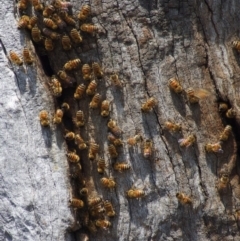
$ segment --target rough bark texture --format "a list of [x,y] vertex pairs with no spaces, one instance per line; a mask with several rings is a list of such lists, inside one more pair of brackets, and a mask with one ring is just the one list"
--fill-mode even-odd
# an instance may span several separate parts
[[[63,52],[60,42],[56,42],[54,51],[48,55],[51,68],[50,73],[45,62],[42,67],[37,55],[35,64],[30,67],[17,67],[8,61],[7,56],[10,50],[20,51],[26,43],[34,49],[28,32],[16,28],[18,16],[15,2],[0,1],[0,44],[1,114],[1,156],[0,167],[1,173],[0,240],[81,240],[80,233],[88,233],[91,240],[97,241],[130,240],[154,241],[163,240],[193,241],[212,240],[240,240],[239,226],[240,220],[234,213],[240,209],[239,167],[238,162],[239,125],[240,121],[239,112],[239,66],[240,60],[239,53],[232,48],[232,41],[238,40],[240,2],[236,0],[230,1],[207,0],[183,1],[178,0],[160,1],[90,1],[92,12],[92,23],[99,25],[99,33],[95,36],[83,33],[83,43],[69,52]],[[90,233],[84,225],[82,221],[87,209],[76,211],[68,208],[68,198],[80,196],[78,191],[81,186],[79,179],[69,180],[68,174],[71,169],[66,158],[67,146],[64,140],[64,128],[73,129],[70,122],[71,116],[64,127],[41,128],[38,118],[39,111],[46,109],[53,115],[56,107],[63,101],[69,101],[72,113],[79,109],[83,109],[88,123],[81,133],[87,141],[95,140],[100,146],[99,156],[105,157],[108,164],[106,176],[113,176],[117,184],[116,189],[109,191],[102,187],[96,165],[96,161],[90,162],[87,157],[87,151],[80,152],[83,176],[89,189],[89,196],[99,195],[112,202],[117,215],[110,220],[112,225],[108,230],[98,229],[97,233]],[[56,101],[51,95],[47,83],[49,78],[46,74],[56,74],[68,59],[80,58],[82,63],[101,62],[105,75],[102,81],[98,81],[98,92],[104,97],[112,101],[110,117],[116,121],[122,130],[123,148],[119,149],[118,161],[127,161],[131,166],[131,170],[121,173],[114,172],[112,165],[115,161],[110,159],[107,149],[108,119],[101,118],[99,110],[89,110],[88,104],[92,98],[87,97],[79,102],[74,102],[72,88],[65,89],[62,97]],[[174,76],[178,77],[184,89],[191,87],[208,89],[212,94],[209,98],[193,105],[187,101],[186,94],[179,95],[169,91],[168,80]],[[126,139],[140,132],[145,139],[151,139],[154,144],[154,154],[149,160],[143,157],[140,145],[130,149],[126,143]],[[204,152],[205,143],[216,143],[226,124],[233,125],[233,134],[222,146],[224,153],[214,154]],[[216,186],[225,163],[230,171],[230,184],[223,193],[219,193]],[[238,112],[236,118],[230,120],[218,111],[218,101],[225,101]],[[171,134],[162,127],[168,119],[182,124],[182,134]],[[133,186],[145,190],[146,196],[140,199],[127,199],[125,192]],[[178,140],[192,133],[196,135],[197,141],[193,146],[186,148],[179,147]],[[158,104],[151,113],[141,113],[141,106],[150,97],[157,98]],[[176,192],[182,192],[192,197],[193,205],[181,205],[176,198]],[[111,86],[109,78],[113,72],[118,72],[120,78],[124,83],[122,88]],[[84,1],[72,1],[74,14],[83,6]],[[74,75],[78,83],[83,83],[81,71],[77,71]],[[80,222],[80,229],[74,228],[74,219]]]

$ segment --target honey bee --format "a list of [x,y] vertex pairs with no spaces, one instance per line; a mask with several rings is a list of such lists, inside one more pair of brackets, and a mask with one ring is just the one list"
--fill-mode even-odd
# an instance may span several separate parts
[[61,96],[62,92],[62,89],[61,84],[57,78],[53,75],[51,78],[51,82],[50,80],[49,85],[52,91],[53,95],[57,97]]
[[78,44],[82,42],[82,38],[80,34],[77,30],[78,29],[73,28],[70,33],[70,35],[74,43]]
[[43,16],[46,17],[50,17],[55,11],[55,10],[54,6],[50,5],[48,5],[44,8],[43,12]]
[[78,146],[79,150],[83,150],[87,148],[87,145],[80,135],[81,134],[76,134],[75,137],[75,144]]
[[59,76],[61,80],[63,80],[66,84],[70,85],[74,84],[72,83],[75,82],[74,78],[73,78],[68,75],[67,74],[64,70],[60,70],[59,72],[58,70],[58,76]]
[[125,163],[116,162],[114,165],[114,170],[121,172],[126,171],[124,170],[129,170],[131,167],[129,164]]
[[90,33],[94,33],[98,31],[98,27],[92,24],[82,24],[80,27],[80,29],[84,32]]
[[84,84],[80,84],[76,89],[74,94],[74,98],[78,100],[82,98],[85,91],[86,87]]
[[205,150],[208,152],[223,153],[222,146],[221,148],[221,143],[219,142],[212,144],[209,143],[205,145]]
[[122,87],[122,83],[121,82],[119,79],[118,75],[114,72],[110,77],[111,83],[115,86]]
[[91,68],[89,64],[84,64],[82,67],[82,71],[84,81],[85,80],[90,80],[91,78]]
[[56,124],[60,124],[62,122],[63,112],[61,109],[57,109],[53,119],[53,123]]
[[127,192],[127,197],[132,198],[138,198],[136,199],[141,198],[145,196],[145,194],[144,190],[140,189],[129,189]]
[[217,188],[219,192],[220,192],[227,188],[229,183],[229,174],[227,173],[223,173],[220,178],[217,184]]
[[32,16],[29,20],[29,22],[27,26],[27,28],[31,30],[37,23],[38,22],[38,18],[36,16]]
[[101,78],[103,77],[103,72],[100,66],[97,62],[93,62],[92,65],[93,72],[96,77],[100,79]]
[[78,68],[81,62],[79,58],[77,59],[69,60],[69,61],[65,63],[64,68],[66,71],[70,71]]
[[12,51],[11,52],[10,50],[9,55],[11,62],[20,66],[22,66],[23,65],[23,61],[22,60],[16,52]]
[[107,125],[108,125],[108,127],[113,134],[118,137],[120,136],[122,131],[121,130],[118,126],[117,127],[116,121],[115,121],[111,119],[110,119]]
[[70,141],[75,139],[75,134],[76,133],[72,132],[66,130],[65,139],[66,139]]
[[227,125],[224,129],[224,130],[220,135],[220,139],[219,137],[220,141],[227,141],[232,131],[232,127],[229,125]]
[[21,10],[26,10],[27,9],[28,1],[29,0],[20,0],[17,5],[18,9]]
[[68,103],[64,102],[61,106],[61,108],[64,113],[68,111],[70,108],[70,107]]
[[76,127],[81,127],[85,125],[84,114],[82,110],[80,110],[76,112],[76,118],[73,118],[73,123],[74,123]]
[[239,209],[235,211],[234,216],[235,218],[239,223],[240,219],[240,210]]
[[194,103],[198,103],[200,99],[203,99],[209,96],[210,96],[211,93],[208,91],[204,89],[198,89],[188,88],[186,91],[186,92],[189,102],[193,104]]
[[219,105],[219,112],[226,112],[228,109],[228,105],[226,103],[222,102],[220,102]]
[[112,203],[110,201],[106,200],[104,203],[104,207],[106,211],[106,215],[109,217],[114,217],[116,213],[115,212],[113,208]]
[[70,50],[71,50],[72,47],[70,38],[66,35],[65,34],[62,38],[62,45],[63,49],[67,51]]
[[103,177],[102,179],[101,177],[101,182],[104,187],[111,189],[115,187],[116,186],[116,182],[112,179],[114,178],[109,178]]
[[70,17],[66,11],[61,11],[61,15],[60,15],[65,22],[69,25],[74,26],[76,25],[76,21],[71,17]]
[[55,23],[52,19],[48,18],[43,18],[43,21],[44,25],[54,30],[56,30],[58,27],[56,23],[55,25]]
[[104,212],[105,214],[105,209],[103,207],[101,203],[94,206],[95,207],[90,208],[90,212],[91,216],[98,217],[98,216],[103,214]]
[[80,157],[75,153],[75,151],[71,152],[68,152],[67,155],[68,160],[73,163],[78,163],[80,161]]
[[131,146],[133,146],[137,144],[139,142],[143,140],[141,135],[139,134],[137,135],[136,135],[133,137],[128,138],[127,140],[127,144]]
[[61,9],[67,11],[68,11],[68,8],[72,7],[72,3],[64,1],[56,0],[54,0],[53,5],[56,9],[61,10]]
[[81,199],[73,198],[70,200],[69,201],[70,205],[74,207],[75,208],[83,208],[84,207],[84,203]]
[[91,161],[92,160],[96,159],[96,156],[99,150],[99,145],[93,142],[90,144],[90,145],[88,157]]
[[88,194],[88,189],[87,188],[84,188],[80,189],[79,193],[80,191],[80,195],[85,196],[89,195]]
[[90,108],[93,109],[98,108],[99,105],[101,100],[101,95],[98,93],[96,93],[93,97],[89,105]]
[[188,147],[192,145],[196,142],[196,136],[192,134],[190,135],[185,138],[179,139],[178,142],[179,143],[181,147]]
[[186,195],[183,193],[177,193],[176,196],[179,202],[183,205],[188,204],[192,204],[192,202],[191,198]]
[[80,20],[84,20],[90,15],[91,11],[91,9],[89,5],[83,5],[78,15],[78,19]]
[[155,98],[153,97],[149,98],[143,105],[142,103],[141,110],[144,112],[148,112],[150,111],[156,106],[157,102]]
[[169,88],[174,91],[174,92],[179,94],[180,93],[184,90],[183,89],[179,82],[178,78],[174,77],[175,78],[171,78],[169,81]]
[[18,29],[25,28],[27,28],[29,24],[29,20],[30,20],[29,16],[25,15],[22,15],[18,22]]
[[33,63],[33,59],[28,48],[24,47],[23,52],[23,60],[26,64],[31,65]]
[[231,108],[227,110],[226,115],[227,118],[235,118],[236,116],[236,111],[232,108]]
[[109,133],[108,136],[108,141],[114,145],[115,146],[122,146],[123,144],[122,140],[118,138],[117,138],[113,135]]
[[100,158],[97,163],[97,169],[98,173],[103,174],[105,170],[106,166],[105,160],[102,158]]
[[177,132],[181,131],[182,127],[181,129],[181,125],[177,124],[174,123],[170,121],[166,121],[164,124],[165,128],[166,129],[171,132]]
[[108,100],[104,100],[101,104],[101,116],[105,117],[109,116],[110,102]]
[[49,117],[48,116],[48,112],[44,110],[42,110],[39,114],[40,124],[45,127],[50,125]]
[[56,40],[60,38],[60,35],[57,33],[50,30],[46,28],[42,28],[44,29],[42,30],[43,34],[52,39],[52,40]]
[[92,80],[89,84],[87,88],[86,93],[88,95],[94,95],[96,93],[97,83],[95,80]]
[[95,225],[98,227],[103,228],[101,229],[106,229],[110,227],[111,225],[111,224],[108,220],[102,219],[98,219],[95,221]]
[[89,207],[93,207],[93,206],[97,205],[102,202],[102,198],[98,196],[99,197],[95,197],[88,200],[88,205]]
[[233,48],[234,48],[239,51],[240,51],[240,41],[234,41],[232,42]]
[[61,29],[61,30],[67,27],[66,23],[56,14],[56,13],[52,15],[52,18],[54,22],[55,22],[59,29]]
[[146,158],[150,158],[152,156],[153,146],[153,142],[149,139],[148,139],[144,142],[143,149],[143,156]]
[[32,0],[32,3],[35,11],[42,11],[44,8],[42,4],[41,4],[39,0]]
[[108,151],[111,158],[117,158],[118,154],[118,153],[115,146],[112,144],[111,143],[108,147]]
[[48,51],[52,51],[54,48],[53,42],[51,38],[45,38],[44,45],[46,50]]
[[41,32],[39,28],[38,28],[36,24],[31,30],[31,34],[33,41],[37,43],[41,41],[42,39]]

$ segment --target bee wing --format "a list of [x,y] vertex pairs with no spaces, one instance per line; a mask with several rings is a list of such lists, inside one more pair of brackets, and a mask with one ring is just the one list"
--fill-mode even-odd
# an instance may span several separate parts
[[185,143],[185,139],[183,138],[181,139],[179,139],[178,142],[180,145],[180,146],[183,145],[184,141]]
[[194,96],[195,96],[200,99],[206,98],[207,97],[211,95],[211,94],[208,90],[204,89],[194,89]]

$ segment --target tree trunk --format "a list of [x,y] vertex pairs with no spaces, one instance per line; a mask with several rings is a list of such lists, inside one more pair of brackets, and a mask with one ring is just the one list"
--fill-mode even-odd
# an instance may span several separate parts
[[[90,1],[92,16],[84,22],[88,23],[92,21],[98,28],[98,33],[92,34],[82,32],[83,42],[79,45],[72,44],[71,51],[63,51],[60,39],[54,42],[54,50],[50,52],[45,51],[42,43],[38,44],[31,40],[30,31],[23,29],[17,30],[17,21],[22,15],[15,4],[0,0],[0,16],[1,20],[0,35],[1,40],[0,51],[1,107],[1,164],[0,240],[87,240],[87,236],[93,241],[134,240],[150,241],[167,240],[199,241],[206,240],[240,240],[239,228],[240,222],[240,195],[238,158],[239,134],[239,67],[240,59],[238,51],[233,48],[232,42],[238,40],[238,30],[240,1],[226,2],[214,0],[194,1],[110,1],[104,2],[97,0]],[[101,117],[99,109],[89,109],[89,103],[92,97],[85,95],[83,99],[76,101],[73,97],[77,84],[89,85],[83,78],[81,70],[69,73],[76,81],[72,86],[64,83],[61,97],[55,98],[52,94],[48,83],[52,75],[56,75],[66,62],[80,57],[81,64],[97,62],[101,64],[104,74],[103,79],[97,79],[97,92],[101,94],[102,98],[111,101],[110,117]],[[97,160],[89,161],[88,150],[79,151],[73,141],[64,141],[66,130],[81,134],[89,146],[94,141],[100,146],[97,158],[103,157],[107,165],[104,175],[99,174],[97,170]],[[124,146],[117,148],[118,154],[116,159],[111,157],[108,151],[108,123],[112,118],[122,130],[121,137]],[[57,108],[61,108],[62,102],[67,102],[71,107],[69,112],[64,114],[63,123],[57,126],[51,122],[50,127],[41,127],[38,116],[41,110],[47,110],[52,118]],[[108,218],[106,214],[93,215],[88,203],[91,198],[99,196],[112,203],[116,213],[116,217]],[[20,53],[26,44],[35,55],[35,63],[31,66],[24,65],[19,67],[8,60],[10,49]],[[202,95],[212,93],[195,104],[190,104],[186,90],[191,87]],[[66,157],[67,152],[75,149],[79,156],[82,169],[81,173],[76,172],[78,165],[69,162]],[[85,127],[76,128],[72,120],[78,110],[83,110],[86,122]],[[169,89],[169,79],[174,77],[178,79],[184,91],[179,94]],[[236,112],[235,118],[227,118],[225,112],[219,112],[219,105],[223,101]],[[97,228],[97,232],[92,232],[90,226],[103,218],[111,222],[111,228]],[[164,127],[166,121],[172,121],[181,125],[183,131],[175,133],[169,131]],[[130,188],[144,190],[145,196],[140,198],[130,198],[125,194]],[[102,186],[101,177],[113,177],[116,183],[116,188],[110,189]],[[158,104],[148,112],[141,111],[142,105],[153,96]],[[132,166],[130,170],[119,172],[113,169],[115,162],[125,162]],[[132,147],[127,144],[127,139],[139,133],[143,138],[142,142]],[[85,207],[77,209],[68,206],[68,201],[74,198],[82,199]],[[207,143],[220,144],[223,152],[206,152],[205,147]],[[232,125],[232,132],[226,141],[220,141],[220,136],[226,125]],[[188,147],[180,146],[184,138],[192,134],[196,136],[196,142]],[[144,155],[144,145],[147,139],[153,144],[153,152],[148,159]],[[36,12],[29,6],[27,10],[28,15],[36,14],[39,18],[38,27],[43,29],[42,12]],[[182,203],[176,198],[176,193],[183,193],[192,199],[192,203]],[[72,14],[77,15],[84,2],[73,0]],[[115,86],[110,79],[114,73],[118,74],[122,86]],[[82,196],[78,191],[84,187],[88,188],[88,197]],[[56,30],[62,36],[73,28],[69,26],[65,30]],[[229,182],[223,183],[224,176],[229,177]]]

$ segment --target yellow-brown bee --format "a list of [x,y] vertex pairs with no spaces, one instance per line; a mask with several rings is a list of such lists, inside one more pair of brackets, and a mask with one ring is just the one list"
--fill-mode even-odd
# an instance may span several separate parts
[[94,33],[98,31],[98,27],[92,24],[82,24],[80,27],[80,29],[84,32],[90,33]]
[[157,102],[155,98],[154,97],[150,97],[152,98],[149,98],[146,102],[142,104],[141,109],[143,112],[148,112],[150,111],[156,106]]
[[86,93],[88,95],[94,95],[96,93],[97,83],[95,80],[92,80],[89,84],[87,88]]
[[80,161],[80,157],[73,151],[74,152],[68,152],[67,155],[68,160],[73,163],[78,163]]
[[33,63],[33,59],[28,48],[24,47],[23,52],[23,60],[26,64],[31,65]]
[[72,3],[64,1],[56,0],[53,1],[53,6],[58,10],[63,10],[67,12],[68,10],[68,8],[72,7]]
[[186,195],[185,194],[180,192],[181,193],[177,193],[176,196],[179,202],[184,205],[187,204],[192,204],[192,202],[191,198]]
[[187,96],[190,103],[198,103],[200,99],[203,99],[211,95],[212,94],[208,91],[204,89],[198,89],[188,88],[186,91]]
[[64,138],[70,141],[75,139],[75,133],[70,131],[67,131],[66,129],[66,133]]
[[115,86],[122,87],[122,84],[120,80],[119,79],[118,73],[117,75],[115,72],[110,76],[111,83]]
[[194,144],[196,140],[196,136],[192,134],[190,135],[185,138],[179,139],[178,142],[179,143],[181,147],[188,147]]
[[111,225],[111,224],[108,220],[102,219],[98,219],[95,221],[95,225],[98,227],[103,228],[101,229],[106,229],[110,227]]
[[180,93],[184,90],[183,89],[179,82],[178,78],[174,77],[175,78],[171,78],[169,81],[169,88],[174,91],[174,92],[179,94]]
[[63,102],[63,105],[62,103],[61,108],[64,113],[68,111],[70,108],[69,104],[65,102]]
[[143,156],[146,158],[150,158],[152,156],[153,148],[153,142],[149,139],[148,139],[144,142],[143,149]]
[[128,138],[127,140],[127,144],[131,146],[133,146],[137,144],[139,142],[143,140],[141,135],[139,134],[138,134],[133,137]]
[[98,217],[100,215],[104,214],[105,212],[105,210],[101,203],[94,206],[95,207],[90,208],[90,212],[91,216]]
[[30,1],[26,0],[20,0],[17,5],[17,6],[19,10],[26,10],[27,8],[28,2]]
[[39,0],[32,0],[32,4],[34,8],[35,11],[42,11],[44,9],[43,4],[41,4]]
[[31,34],[33,41],[37,43],[41,41],[42,39],[41,32],[39,28],[38,28],[36,24],[31,30]]
[[112,144],[111,143],[108,147],[108,151],[111,158],[117,158],[118,154],[118,153],[115,146]]
[[114,145],[115,146],[122,146],[123,144],[122,140],[118,138],[116,138],[113,134],[109,133],[108,136],[108,141]]
[[64,68],[66,71],[70,71],[78,68],[79,67],[81,62],[79,58],[77,59],[69,60],[69,61],[65,63]]
[[79,195],[86,196],[88,195],[88,190],[85,186],[85,188],[80,189],[79,193],[81,194]]
[[60,16],[67,24],[72,26],[76,26],[76,22],[71,16],[70,17],[66,11],[61,11]]
[[29,20],[29,22],[27,26],[27,28],[31,30],[36,24],[37,24],[38,20],[37,16],[32,16]]
[[113,178],[109,178],[103,177],[102,179],[101,177],[101,182],[104,187],[111,189],[115,187],[116,185],[116,183]]
[[11,52],[10,50],[9,55],[11,62],[20,66],[22,66],[23,65],[23,61],[22,60],[16,52],[12,51]]
[[80,20],[84,20],[90,15],[91,11],[91,9],[89,5],[83,5],[81,9],[80,10],[79,14],[78,15],[78,19]]
[[171,132],[178,132],[182,130],[180,129],[182,129],[180,124],[176,124],[170,121],[166,121],[164,124],[165,129],[166,129]]
[[39,114],[40,124],[45,127],[50,125],[50,123],[48,113],[46,110],[42,110]]
[[82,42],[82,38],[80,34],[77,30],[78,29],[73,28],[70,33],[70,35],[74,43],[78,44]]
[[67,25],[55,12],[52,16],[52,20],[55,22],[59,29],[61,29],[61,30],[67,27]]
[[89,159],[92,160],[96,159],[96,155],[98,154],[99,150],[99,145],[93,142],[89,144],[91,145],[90,146],[88,156]]
[[240,51],[240,41],[234,41],[232,42],[233,48],[234,48],[239,51]]
[[74,94],[74,98],[78,100],[82,98],[84,93],[85,93],[86,86],[84,84],[80,84],[76,89]]
[[57,24],[55,24],[55,23],[52,19],[48,18],[44,18],[43,21],[44,25],[47,26],[47,27],[52,29],[55,30],[58,28]]
[[25,15],[22,15],[18,22],[18,29],[25,28],[27,28],[29,24],[29,20],[30,20],[29,16]]
[[73,118],[73,123],[74,123],[76,127],[81,127],[85,125],[85,121],[84,114],[82,110],[80,110],[76,112],[76,116],[77,117]]
[[97,163],[97,169],[98,173],[103,174],[105,170],[106,166],[105,160],[102,158],[100,158]]
[[91,68],[89,64],[84,64],[82,67],[82,71],[84,81],[85,80],[90,80],[91,78]]
[[104,203],[104,207],[106,211],[106,215],[109,217],[114,217],[116,213],[115,212],[113,208],[112,203],[110,201],[106,200]]
[[138,198],[136,199],[141,198],[145,196],[145,194],[144,190],[140,189],[129,189],[127,192],[127,197],[132,198]]
[[54,48],[53,42],[51,38],[45,38],[44,45],[46,50],[48,51],[52,51]]
[[75,79],[72,77],[71,77],[68,75],[67,74],[64,70],[60,70],[59,72],[58,70],[58,76],[59,76],[61,80],[63,80],[66,84],[71,85],[75,82]]
[[236,111],[232,108],[231,108],[227,110],[226,115],[227,118],[235,118],[236,116]]
[[62,88],[61,84],[57,78],[55,77],[57,76],[52,76],[51,78],[51,82],[50,80],[49,85],[54,96],[58,97],[61,96],[62,92]]
[[101,95],[98,93],[96,93],[93,97],[89,105],[89,106],[91,109],[95,109],[98,108],[99,105],[101,100]]
[[114,170],[121,172],[126,171],[124,170],[129,170],[131,167],[129,164],[125,163],[116,162],[114,165]]
[[83,208],[84,207],[84,203],[81,199],[73,198],[70,200],[69,201],[70,205],[74,207],[75,208]]
[[46,28],[42,28],[44,29],[42,30],[43,34],[52,39],[52,40],[56,40],[60,38],[60,35],[57,33],[50,30]]
[[43,16],[46,17],[51,17],[54,12],[55,12],[55,10],[54,6],[50,5],[48,5],[44,8],[43,12]]
[[240,220],[240,210],[239,209],[235,211],[234,216],[238,223]]
[[102,198],[98,196],[97,197],[91,198],[88,200],[88,205],[89,207],[93,207],[93,206],[97,205],[102,202]]
[[60,124],[62,122],[63,112],[61,109],[57,109],[53,119],[53,123],[56,124]]
[[221,148],[221,143],[219,142],[212,144],[209,143],[205,145],[205,149],[207,152],[222,153],[223,153],[222,146]]
[[219,109],[218,107],[219,112],[226,112],[229,108],[227,103],[221,102],[219,104]]
[[232,131],[232,127],[229,125],[227,125],[224,129],[224,130],[220,135],[220,136],[219,140],[222,141],[227,141]]
[[92,68],[94,75],[98,78],[102,78],[103,76],[103,72],[100,66],[97,62],[93,62],[92,64]]
[[83,139],[80,135],[81,134],[76,134],[75,137],[75,144],[78,146],[79,150],[83,150],[87,148],[87,145]]
[[118,137],[121,135],[122,131],[117,125],[116,121],[115,121],[111,119],[110,119],[107,125],[108,125],[108,127],[113,134]]
[[220,178],[217,184],[217,188],[219,192],[220,192],[227,188],[229,183],[229,174],[227,173],[223,173]]
[[104,100],[103,102],[102,100],[101,107],[101,116],[105,117],[109,116],[110,102],[108,100]]
[[65,33],[65,35],[63,35],[62,39],[61,43],[62,41],[62,46],[64,50],[69,51],[67,50],[71,50],[72,46],[71,41],[69,37],[69,35],[68,37]]

